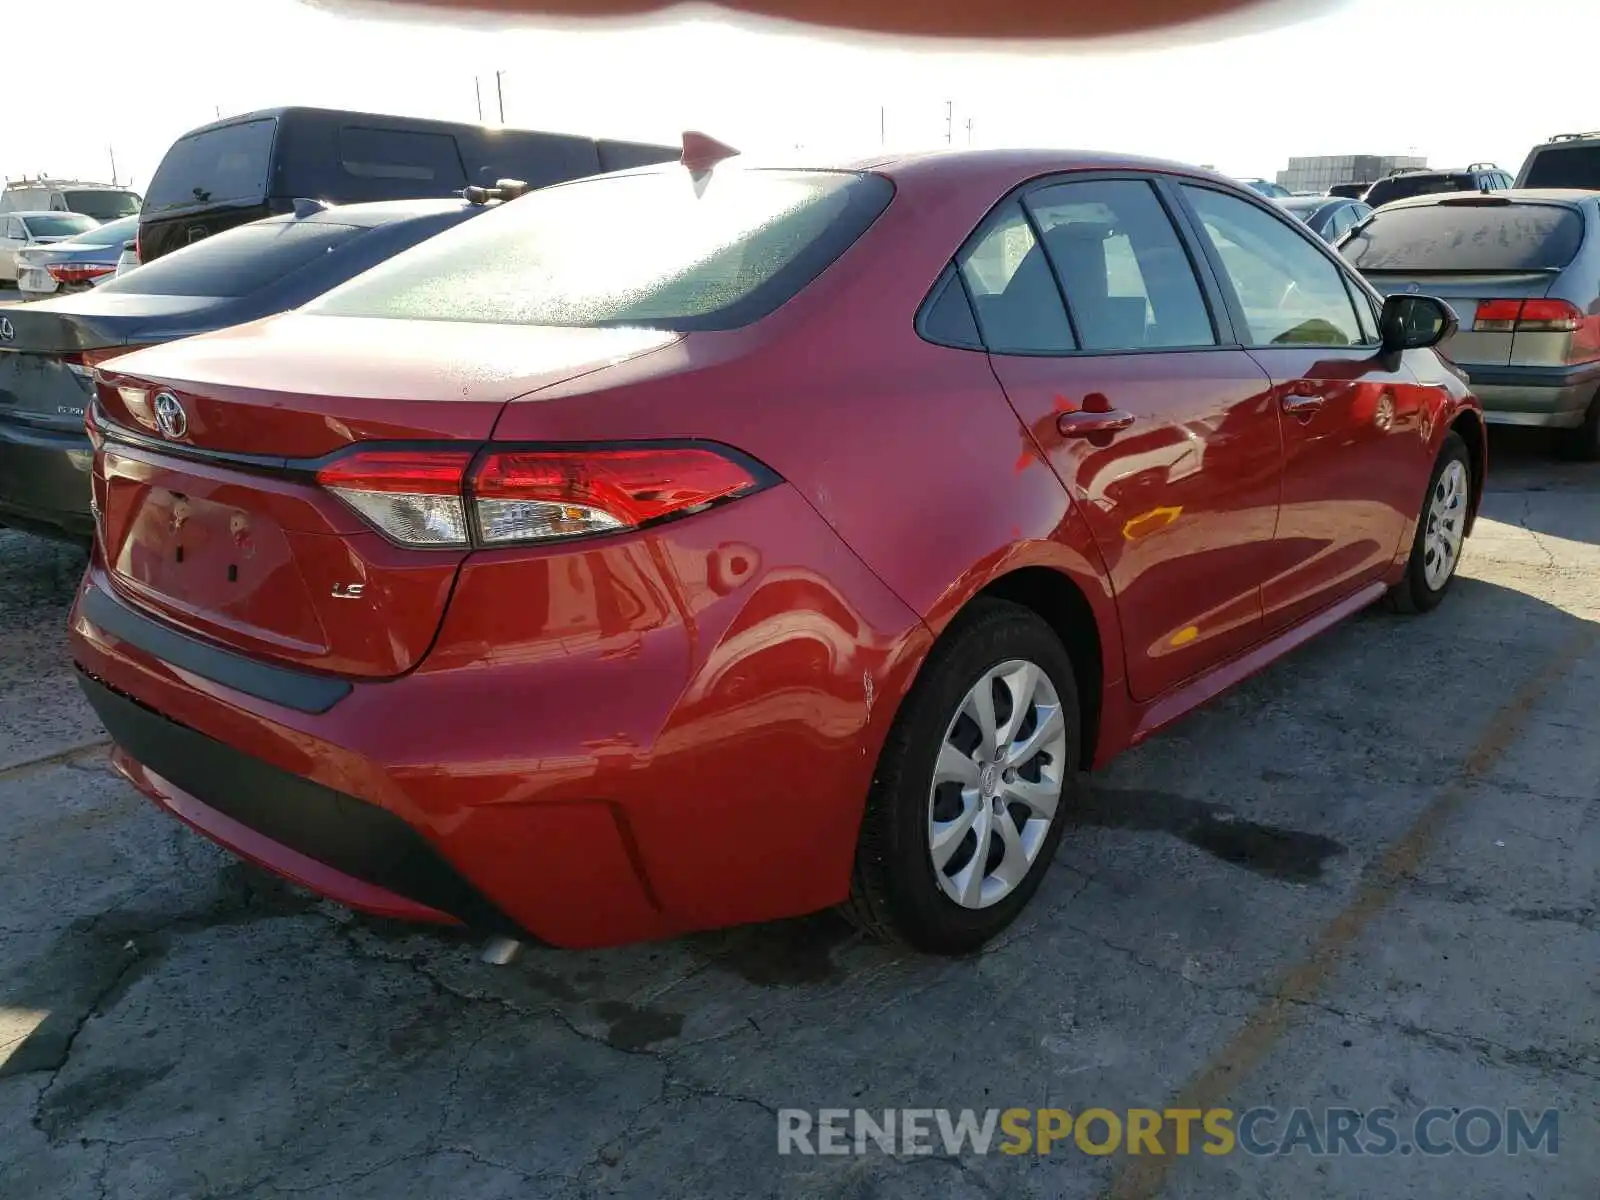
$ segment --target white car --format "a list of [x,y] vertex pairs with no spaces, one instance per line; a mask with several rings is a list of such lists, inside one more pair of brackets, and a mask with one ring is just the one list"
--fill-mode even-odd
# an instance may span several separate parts
[[15,283],[18,277],[17,251],[34,246],[58,242],[99,227],[101,222],[92,217],[70,212],[24,211],[0,214],[0,281]]

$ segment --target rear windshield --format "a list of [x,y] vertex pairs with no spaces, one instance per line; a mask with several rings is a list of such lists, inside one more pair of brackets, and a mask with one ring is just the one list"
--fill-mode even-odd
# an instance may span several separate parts
[[135,215],[104,223],[68,239],[66,244],[86,246],[114,246],[120,251],[125,243],[136,238],[139,217]]
[[1379,181],[1374,184],[1367,198],[1367,202],[1375,206],[1410,197],[1475,189],[1471,175],[1419,175],[1415,176],[1401,176]]
[[893,193],[883,177],[837,172],[790,172],[724,169],[698,181],[686,169],[596,178],[534,191],[394,258],[315,301],[307,310],[333,315],[556,326],[632,325],[684,330],[736,327],[763,316],[791,298],[845,250],[883,210]]
[[218,128],[179,139],[167,152],[151,181],[144,207],[147,214],[201,205],[246,204],[264,199],[276,120],[269,117],[242,123]]
[[103,222],[139,213],[141,205],[140,196],[130,191],[97,189],[69,191],[63,193],[66,204],[71,211],[89,216]]
[[248,295],[333,251],[363,229],[325,221],[303,222],[274,219],[240,226],[182,248],[99,286],[98,292],[158,295],[233,298]]
[[100,223],[91,217],[76,213],[51,213],[26,216],[21,219],[33,237],[67,237],[98,228]]
[[1588,190],[1600,190],[1600,144],[1567,146],[1545,147],[1536,151],[1522,186],[1530,188],[1572,188]]
[[1575,257],[1583,236],[1584,220],[1574,208],[1532,203],[1464,205],[1447,203],[1378,211],[1338,248],[1359,271],[1411,271],[1492,272],[1562,269]]

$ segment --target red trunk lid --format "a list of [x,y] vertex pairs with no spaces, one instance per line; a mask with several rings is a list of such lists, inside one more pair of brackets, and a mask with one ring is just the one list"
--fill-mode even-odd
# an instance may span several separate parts
[[[308,464],[363,441],[481,442],[488,438],[506,401],[658,348],[674,335],[615,329],[557,329],[289,315],[120,357],[97,390],[106,436],[96,456],[95,487],[102,550],[113,582],[126,599],[196,634],[260,657],[357,677],[390,677],[414,667],[435,637],[464,549],[411,549],[391,543],[314,480]],[[159,426],[156,399],[165,391],[182,407],[182,428]]]

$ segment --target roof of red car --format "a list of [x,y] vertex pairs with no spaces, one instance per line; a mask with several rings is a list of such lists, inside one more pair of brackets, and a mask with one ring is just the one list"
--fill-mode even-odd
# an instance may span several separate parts
[[[907,183],[934,179],[943,184],[971,184],[1007,187],[1042,174],[1075,170],[1138,170],[1174,173],[1240,186],[1237,181],[1193,165],[1130,154],[1066,149],[946,149],[903,153],[885,153],[857,158],[834,158],[805,155],[791,157],[744,155],[726,161],[750,168],[781,169],[788,167],[813,170],[826,169],[873,171]],[[673,170],[678,164],[664,164],[642,168],[647,171]]]

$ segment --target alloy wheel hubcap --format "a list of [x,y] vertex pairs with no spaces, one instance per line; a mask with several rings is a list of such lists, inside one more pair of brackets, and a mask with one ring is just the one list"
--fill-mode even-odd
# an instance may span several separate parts
[[1039,855],[1060,801],[1066,764],[1067,735],[1059,697],[1048,676],[1035,663],[1012,659],[987,671],[966,694],[941,741],[929,798],[928,845],[935,876],[943,893],[963,908],[982,909],[999,902],[1021,883]]
[[1467,473],[1460,460],[1451,460],[1445,467],[1431,492],[1426,517],[1426,530],[1424,538],[1424,577],[1428,587],[1436,592],[1450,579],[1458,561],[1464,535],[1467,493]]

